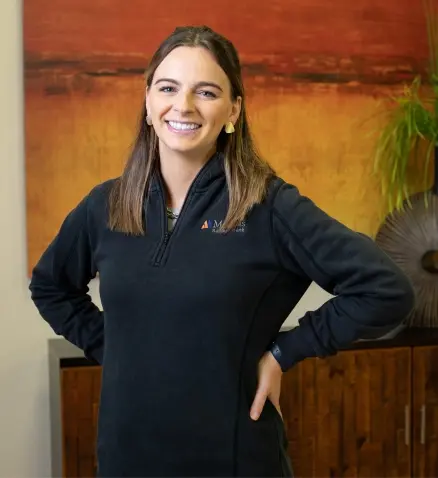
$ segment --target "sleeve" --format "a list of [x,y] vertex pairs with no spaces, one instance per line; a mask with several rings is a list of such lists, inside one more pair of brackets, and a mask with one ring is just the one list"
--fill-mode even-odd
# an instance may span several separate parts
[[351,230],[322,211],[310,199],[301,195],[296,187],[283,183],[280,187],[274,200],[272,211],[272,234],[281,266],[294,274],[315,282],[326,291],[335,296],[315,311],[307,312],[299,321],[298,326],[286,332],[280,332],[271,350],[284,371],[303,359],[310,357],[323,357],[336,354],[338,350],[360,339],[378,338],[392,330],[406,318],[414,306],[414,291],[410,281],[392,260],[368,236]]
[[31,297],[41,316],[50,326],[56,334],[62,336],[70,342],[80,348],[88,359],[101,363],[102,361],[104,338],[104,327],[103,312],[91,301],[88,284],[92,278],[96,277],[97,271],[94,262],[89,238],[88,213],[88,206],[89,196],[86,196],[65,218],[56,236],[42,255],[32,272],[29,288],[31,292]]

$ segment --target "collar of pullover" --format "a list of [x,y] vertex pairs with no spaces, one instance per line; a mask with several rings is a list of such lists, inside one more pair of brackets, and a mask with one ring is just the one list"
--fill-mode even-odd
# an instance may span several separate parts
[[[191,187],[192,191],[201,191],[207,189],[215,181],[225,175],[224,166],[224,157],[223,153],[214,153],[204,165],[195,177]],[[156,191],[162,187],[162,178],[158,169],[154,174],[152,180],[151,190]]]

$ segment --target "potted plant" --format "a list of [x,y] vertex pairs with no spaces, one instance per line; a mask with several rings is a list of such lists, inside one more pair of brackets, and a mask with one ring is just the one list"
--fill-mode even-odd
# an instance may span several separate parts
[[[401,95],[389,97],[392,104],[387,113],[387,120],[377,139],[374,160],[374,172],[380,177],[383,197],[388,211],[399,210],[410,203],[410,196],[419,186],[426,190],[431,181],[431,171],[435,169],[435,178],[433,184],[433,192],[438,195],[438,40],[438,12],[433,0],[424,0],[424,9],[426,20],[429,49],[429,68],[427,78],[427,85],[423,88],[421,75],[417,75],[410,85],[405,86]],[[430,163],[433,158],[435,163],[434,169]],[[418,181],[420,176],[422,185]],[[427,203],[427,193],[425,199]]]

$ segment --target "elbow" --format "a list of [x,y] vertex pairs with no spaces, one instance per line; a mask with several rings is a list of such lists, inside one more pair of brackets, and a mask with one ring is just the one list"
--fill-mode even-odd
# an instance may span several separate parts
[[[374,293],[362,304],[361,313],[366,314],[366,318],[362,315],[364,321],[358,331],[356,339],[376,339],[391,333],[404,323],[411,313],[415,305],[415,293],[411,282],[404,273],[396,271],[389,276],[385,276],[387,280],[390,276],[390,281],[381,282],[374,290]],[[369,304],[369,308],[365,305]]]
[[41,298],[45,295],[44,293],[47,288],[47,281],[34,269],[31,276],[28,288],[30,293],[31,300],[35,303]]
[[40,287],[38,278],[37,277],[34,270],[31,275],[30,281],[28,287],[30,294],[31,300],[35,302],[35,300],[38,295],[38,291]]
[[403,274],[402,274],[399,287],[402,292],[401,297],[399,308],[399,314],[401,318],[401,321],[403,321],[410,315],[414,308],[416,303],[416,299],[415,292],[414,288],[409,278]]
[[415,306],[416,301],[414,288],[409,278],[401,271],[397,271],[393,278],[392,285],[388,290],[388,293],[383,295],[383,299],[388,304],[383,308],[387,311],[386,315],[387,319],[387,325],[396,327],[405,321],[411,313]]
[[35,268],[32,272],[28,288],[30,292],[30,298],[41,314],[44,316],[46,310],[62,296],[60,289],[54,282],[51,277],[46,274],[42,271]]

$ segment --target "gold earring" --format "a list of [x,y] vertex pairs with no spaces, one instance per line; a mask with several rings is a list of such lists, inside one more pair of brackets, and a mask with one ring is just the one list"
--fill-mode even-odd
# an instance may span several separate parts
[[146,123],[150,126],[152,125],[152,121],[149,115],[147,115],[146,118]]
[[235,130],[234,126],[232,122],[228,122],[225,126],[225,132],[228,134],[230,134],[234,132]]

